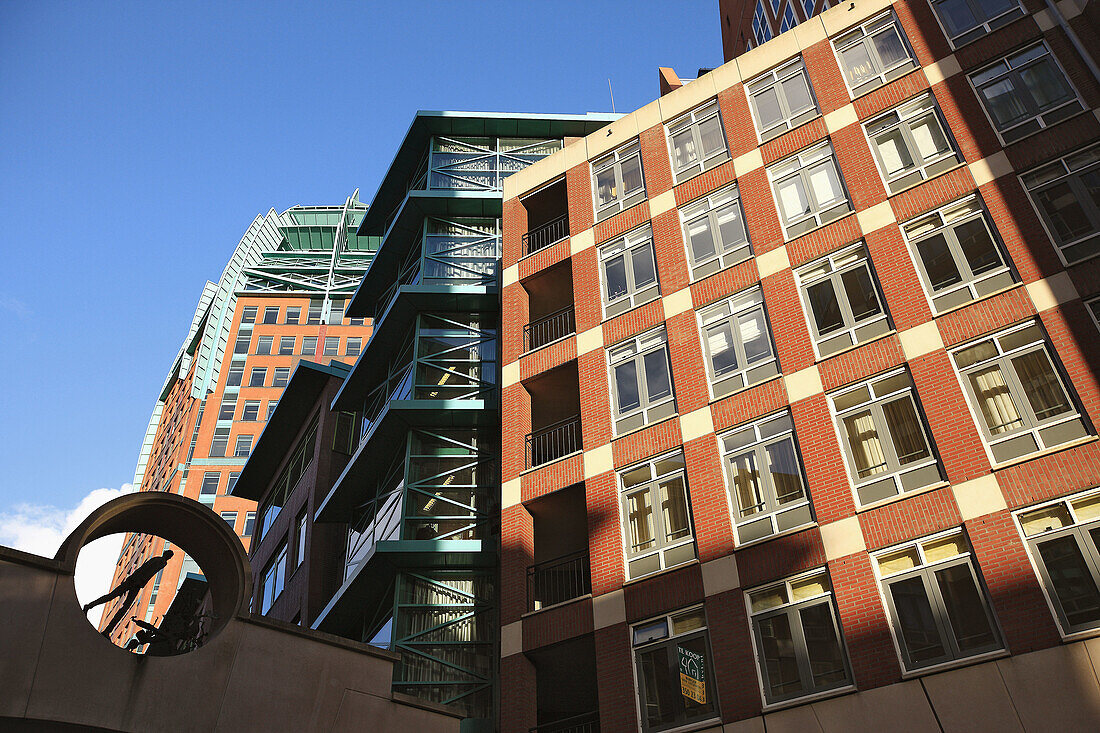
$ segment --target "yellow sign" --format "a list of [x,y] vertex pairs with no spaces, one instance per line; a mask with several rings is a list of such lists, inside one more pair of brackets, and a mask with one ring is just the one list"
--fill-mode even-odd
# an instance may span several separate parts
[[706,704],[705,669],[704,658],[702,654],[677,646],[679,661],[681,691],[683,696],[701,705]]

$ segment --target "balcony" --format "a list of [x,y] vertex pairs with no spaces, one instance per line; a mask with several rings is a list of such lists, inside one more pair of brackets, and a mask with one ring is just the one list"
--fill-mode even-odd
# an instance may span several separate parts
[[524,326],[524,352],[529,352],[575,333],[575,310],[573,304]]
[[564,215],[535,228],[522,235],[523,252],[525,256],[545,248],[565,239],[569,236],[568,215]]
[[595,649],[593,635],[588,634],[560,643],[530,651],[528,656],[535,668],[537,712],[536,726],[529,730],[533,733],[596,733],[600,730]]
[[578,414],[527,435],[525,439],[526,468],[533,468],[553,461],[580,450],[582,445],[580,415]]
[[582,450],[583,446],[581,425],[578,375],[575,360],[539,375],[522,383],[529,396],[531,411],[530,426],[532,432],[525,437],[526,469],[533,468]]
[[565,239],[569,237],[568,206],[566,181],[562,179],[523,198],[520,202],[525,210],[528,230],[522,237],[523,255],[529,255]]
[[578,484],[549,493],[524,505],[531,515],[533,531],[533,548],[532,563],[527,569],[527,611],[537,611],[581,597],[591,593],[590,564],[588,546],[588,517],[583,484]]
[[530,733],[599,733],[600,729],[598,711],[573,716],[535,727],[530,729]]
[[524,351],[529,352],[575,333],[576,329],[573,296],[573,281],[570,261],[567,260],[522,281],[523,292],[526,296],[529,321],[524,328]]
[[591,593],[589,553],[585,550],[560,557],[531,566],[527,570],[528,610],[537,610],[562,603]]

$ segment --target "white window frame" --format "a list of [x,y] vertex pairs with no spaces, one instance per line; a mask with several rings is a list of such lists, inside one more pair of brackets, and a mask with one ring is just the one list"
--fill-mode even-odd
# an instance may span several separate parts
[[[1100,515],[1091,512],[1083,517],[1079,512],[1082,507],[1100,503],[1100,488],[1095,488],[1015,511],[1013,515],[1021,539],[1027,550],[1032,567],[1063,639],[1068,640],[1095,635],[1100,628],[1100,620],[1077,624],[1070,623],[1046,565],[1038,550],[1038,545],[1067,536],[1073,538],[1095,587],[1100,591],[1100,544],[1090,532],[1100,529]],[[1029,533],[1028,517],[1033,514],[1038,522],[1039,516],[1060,508],[1062,516],[1058,521],[1069,520],[1059,526],[1037,527]]]
[[[1080,94],[1053,52],[1044,40],[1023,49],[1015,51],[976,71],[969,73],[967,77],[983,110],[1002,143],[1007,145],[1039,132],[1084,110],[1085,106]],[[1019,77],[1022,71],[1045,61],[1053,65],[1060,74],[1062,81],[1072,94],[1072,98],[1066,99],[1045,110],[1039,108],[1028,92],[1025,84]],[[982,89],[996,84],[1004,80],[1011,84],[1013,93],[1018,96],[1030,115],[1001,129],[986,102]],[[979,81],[975,78],[990,74],[989,78]],[[1039,50],[1039,55],[1020,59]]]
[[257,339],[256,349],[255,353],[258,355],[271,355],[274,344],[274,337],[270,335],[260,335]]
[[[745,221],[743,208],[737,185],[733,183],[680,208],[679,212],[687,257],[693,281],[702,279],[714,273],[747,260],[754,256]],[[698,258],[692,247],[691,234],[692,229],[705,223],[714,246],[715,253]],[[726,243],[722,236],[722,226],[736,221],[741,236]]]
[[[698,174],[715,167],[729,159],[728,145],[717,99],[714,99],[666,124],[666,140],[668,147],[674,182],[678,184]],[[699,157],[703,152],[701,129],[703,124],[712,120],[717,121],[722,143],[722,149],[713,151],[704,157]],[[674,138],[690,130],[692,144],[697,152],[694,160],[677,168],[676,164]]]
[[278,355],[293,355],[296,342],[296,336],[280,336]]
[[[591,163],[591,172],[594,209],[597,223],[635,205],[645,199],[646,191],[644,172],[640,151],[640,142],[636,140],[599,158]],[[636,158],[641,180],[641,187],[623,192],[623,182],[622,165],[633,158]],[[602,207],[599,202],[598,176],[608,170],[613,170],[616,194]]]
[[[599,265],[602,307],[605,320],[619,315],[660,297],[661,293],[651,226],[647,224],[599,246]],[[606,269],[610,262],[621,256],[623,260],[624,274],[627,283],[627,290],[623,295],[610,299],[608,292],[608,278]],[[644,256],[642,250],[647,250],[655,280],[640,287],[635,282],[634,256]]]
[[[666,330],[662,326],[607,348],[609,379],[609,397],[615,436],[664,420],[676,414],[675,386],[673,382]],[[620,411],[618,404],[619,398],[616,376],[616,368],[629,362],[635,363],[639,406]],[[652,398],[649,393],[646,357],[659,353],[663,355],[669,382],[669,394]]]
[[[893,195],[957,167],[963,162],[952,135],[932,94],[928,93],[909,100],[863,123],[862,127],[882,179],[889,193]],[[892,174],[887,170],[883,153],[879,145],[880,139],[892,135],[899,135],[912,164]],[[946,147],[925,158],[921,156],[914,127],[927,121],[936,124]]]
[[[799,56],[745,83],[744,87],[758,139],[762,144],[821,115],[820,108],[802,58]],[[763,128],[755,97],[771,89],[776,89],[776,97],[783,116],[780,121],[767,128]],[[798,76],[802,76],[809,94],[810,107],[795,110],[791,110],[783,85]]]
[[[739,426],[717,437],[719,452],[721,456],[727,497],[737,545],[742,546],[763,540],[813,524],[815,520],[805,476],[805,471],[790,412],[785,410]],[[797,475],[802,491],[802,497],[791,499],[780,506],[773,478],[767,468],[769,456],[768,449],[785,442],[789,444],[797,466]],[[760,495],[759,511],[745,515],[738,499],[733,460],[751,453],[755,467],[756,487]]]
[[1100,330],[1100,295],[1091,299],[1085,301],[1086,309],[1098,330]]
[[[258,421],[259,419],[260,400],[244,400],[241,415],[241,421]],[[251,417],[249,417],[249,410],[251,409],[253,413]]]
[[[872,261],[864,243],[861,241],[806,264],[794,272],[804,313],[815,353],[820,360],[880,337],[890,332],[893,328],[885,300],[882,294]],[[810,289],[822,285],[826,281],[830,282],[843,322],[840,328],[824,334],[819,333],[816,317],[810,298]],[[878,311],[856,320],[846,288],[844,276],[862,269],[868,278],[872,289],[872,294],[877,301]]]
[[[1041,222],[1064,264],[1075,264],[1100,255],[1100,207],[1089,202],[1087,194],[1080,179],[1082,172],[1093,172],[1100,167],[1100,143],[1094,143],[1021,174],[1020,179]],[[1061,184],[1065,180],[1092,226],[1092,231],[1063,243],[1049,222],[1047,214],[1036,200],[1035,193]],[[1069,257],[1066,251],[1072,248],[1084,248],[1091,245],[1092,251],[1079,256]]]
[[[903,223],[901,228],[932,313],[940,314],[989,296],[1013,286],[1019,281],[1007,252],[980,197],[974,194],[955,201]],[[952,262],[961,279],[957,282],[934,290],[920,250],[921,244],[932,240],[938,236],[942,238]],[[1000,260],[1000,264],[991,266],[976,274],[959,239],[958,230],[967,225],[975,226],[974,222],[980,222]]]
[[[1089,427],[1078,405],[1077,397],[1039,321],[1029,320],[950,348],[951,362],[992,465],[1015,462],[1027,456],[1079,440],[1089,435]],[[1012,363],[1015,358],[1039,352],[1044,354],[1067,406],[1067,410],[1047,418],[1038,418],[1027,396],[1027,391]],[[1002,382],[1009,395],[1020,426],[993,433],[983,413],[969,375],[979,373],[994,366],[999,367]],[[987,343],[995,350],[992,355],[962,366],[957,362],[961,353]],[[1028,436],[1034,443],[1035,449],[1010,455],[996,452],[999,446],[1026,440]],[[1058,428],[1072,436],[1055,442]]]
[[[709,391],[712,399],[717,399],[771,378],[779,374],[779,367],[761,287],[757,285],[699,310],[696,315],[703,351]],[[750,363],[747,357],[743,337],[743,329],[747,319],[755,317],[762,325],[761,334],[768,351]],[[712,333],[723,331],[728,335],[729,348],[722,353],[733,352],[735,363],[733,367],[720,374],[715,373]]]
[[346,355],[351,356],[359,356],[362,352],[362,337],[349,337],[347,340],[346,351]]
[[1025,15],[1026,11],[1017,2],[1011,7],[992,17],[985,17],[985,9],[981,5],[981,0],[965,0],[977,24],[973,26],[960,31],[953,36],[940,14],[939,6],[943,4],[942,0],[929,0],[938,23],[953,50],[972,42],[1005,25]]
[[[812,146],[773,164],[766,169],[780,221],[787,241],[792,240],[851,213],[853,209],[849,193],[830,142],[827,140],[819,144]],[[802,213],[788,221],[781,195],[781,187],[796,181],[801,190],[801,197],[806,200],[806,209]],[[817,193],[812,184],[814,174],[819,170],[825,170],[824,165],[831,166],[826,174],[830,179],[830,185],[835,185],[841,195],[825,204],[817,201]]]
[[273,372],[272,385],[274,387],[285,387],[288,383],[291,375],[291,371],[290,367],[275,367]]
[[234,444],[234,448],[233,457],[237,458],[242,457],[248,457],[251,453],[253,446],[254,436],[250,435],[237,435]]
[[[616,471],[622,527],[624,568],[627,578],[632,580],[654,574],[695,561],[698,557],[695,545],[695,528],[683,452],[679,449]],[[648,494],[652,536],[648,547],[636,550],[632,548],[629,498],[642,493]],[[687,534],[670,539],[670,527],[661,503],[661,488],[680,483],[687,525]],[[645,569],[655,561],[655,567]]]
[[[847,88],[852,98],[856,98],[902,76],[919,67],[912,49],[898,19],[892,10],[888,11],[843,32],[833,39],[831,44]],[[874,74],[853,88],[842,53],[860,44],[865,45]],[[888,27],[892,27],[908,55],[906,59],[901,60],[888,67],[885,66],[872,40],[876,36],[887,32]]]
[[[848,651],[828,573],[825,568],[819,568],[744,591],[744,599],[756,666],[757,676],[762,701],[765,706],[772,706],[806,698],[819,698],[855,689]],[[780,696],[770,696],[759,622],[778,616],[787,616],[798,667],[803,686],[800,691]],[[846,678],[839,682],[818,687],[807,686],[813,675],[809,655],[809,647],[802,624],[801,611],[823,605],[828,607],[838,647],[841,653]],[[753,600],[770,593],[781,593],[785,601],[754,611]],[[823,590],[798,597],[798,588],[812,589],[816,580],[822,584]]]
[[274,554],[272,560],[264,571],[260,611],[261,615],[268,613],[275,602],[281,595],[284,589],[287,575],[287,547],[285,541]]
[[[910,374],[907,368],[901,367],[852,384],[827,394],[832,420],[857,507],[864,508],[891,501],[907,494],[943,484],[943,471],[932,435]],[[908,398],[915,415],[927,455],[905,463],[900,462],[883,405]],[[878,442],[878,448],[884,470],[861,477],[855,463],[853,449],[845,434],[844,419],[862,412],[870,412]],[[874,488],[878,490],[865,502],[860,491]]]
[[[871,553],[871,562],[897,654],[905,675],[923,674],[947,667],[958,666],[1005,653],[1004,637],[968,537],[962,527],[949,530],[896,545]],[[963,653],[959,648],[950,627],[945,604],[937,584],[933,582],[936,571],[959,565],[966,565],[982,603],[994,642],[986,648],[970,653]],[[909,660],[909,652],[901,638],[902,630],[889,589],[891,585],[914,577],[921,578],[945,653],[942,658],[923,663],[915,663]],[[920,564],[910,568],[884,574],[880,563],[883,558],[915,550]],[[929,559],[926,554],[926,548],[942,541],[956,538],[960,541],[966,551],[936,559]]]

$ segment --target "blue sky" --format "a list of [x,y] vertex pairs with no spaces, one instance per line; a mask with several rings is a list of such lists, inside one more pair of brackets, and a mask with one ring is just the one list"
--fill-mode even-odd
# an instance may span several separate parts
[[294,204],[338,204],[357,187],[368,203],[416,109],[557,112],[611,111],[607,78],[611,78],[618,112],[630,112],[657,97],[657,66],[671,66],[685,77],[722,62],[717,0],[606,2],[201,3],[35,2],[0,3],[0,211],[4,216],[2,249],[7,272],[0,298],[0,544],[8,544],[3,524],[23,524],[51,509],[56,532],[89,492],[130,482],[152,403],[184,335],[204,280],[215,279],[253,216]]

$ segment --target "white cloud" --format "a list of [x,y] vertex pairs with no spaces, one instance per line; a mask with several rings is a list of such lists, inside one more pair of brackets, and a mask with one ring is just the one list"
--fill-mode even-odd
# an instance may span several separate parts
[[[118,488],[102,488],[91,491],[72,508],[60,508],[53,506],[22,503],[0,512],[0,544],[31,553],[52,558],[67,535],[96,508],[117,497],[133,491],[133,486],[128,483]],[[101,538],[85,546],[79,556],[74,580],[78,601],[83,604],[109,591],[115,564],[119,556],[124,535],[117,534]],[[103,608],[98,607],[89,612],[89,621],[98,625]]]

